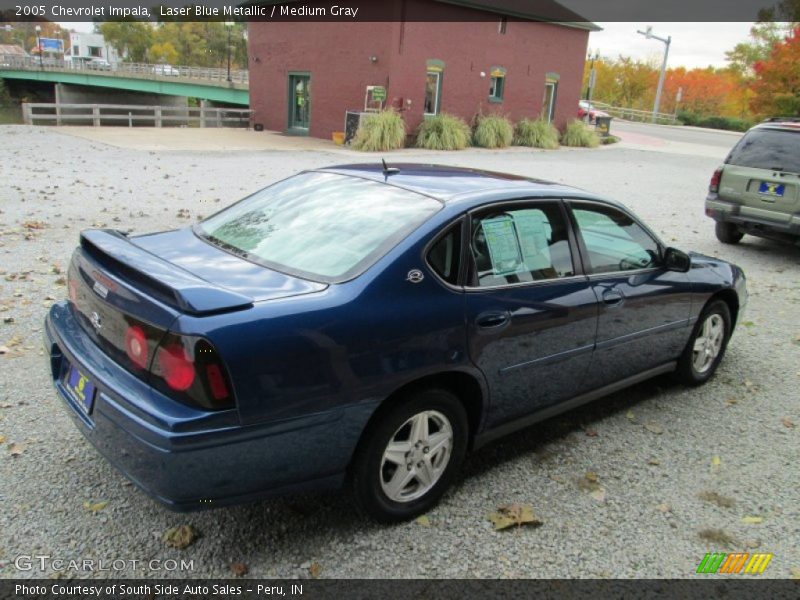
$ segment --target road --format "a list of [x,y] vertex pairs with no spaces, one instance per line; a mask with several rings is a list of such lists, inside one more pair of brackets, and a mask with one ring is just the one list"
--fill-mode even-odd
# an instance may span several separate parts
[[658,150],[677,153],[711,157],[717,155],[723,158],[741,137],[743,133],[691,127],[655,125],[646,123],[639,123],[614,119],[611,126],[611,133],[619,137],[629,147],[644,150]]
[[[737,247],[722,246],[714,237],[712,221],[703,216],[703,200],[710,175],[727,150],[711,135],[623,125],[635,141],[597,148],[538,151],[520,148],[450,152],[402,151],[385,155],[387,160],[436,162],[509,172],[569,183],[625,202],[669,244],[739,263],[747,273],[751,301],[716,376],[704,387],[687,389],[664,378],[646,382],[501,440],[470,456],[459,481],[427,519],[383,528],[356,515],[346,495],[288,497],[242,506],[183,515],[171,513],[147,498],[98,455],[73,425],[54,391],[41,348],[42,322],[48,306],[66,296],[64,273],[81,229],[104,226],[141,233],[185,226],[270,183],[301,170],[357,160],[378,162],[382,156],[337,149],[329,142],[300,150],[224,149],[210,141],[239,138],[268,144],[271,138],[252,132],[197,130],[195,150],[170,150],[174,132],[148,130],[153,149],[126,148],[121,130],[115,127],[116,146],[46,127],[0,126],[0,347],[0,499],[0,577],[230,577],[246,568],[251,577],[691,578],[706,552],[769,552],[775,555],[763,577],[789,577],[800,565],[798,497],[800,486],[800,416],[796,400],[800,374],[800,248],[746,236]],[[124,561],[121,569],[108,572],[56,571],[51,564],[22,571],[15,566],[16,557],[39,554],[62,560]],[[486,515],[509,503],[530,504],[543,526],[495,533]],[[200,536],[183,551],[165,546],[162,536],[170,527],[190,524]],[[154,558],[194,561],[188,571],[168,571],[150,562]],[[683,133],[697,139],[665,139]],[[189,144],[181,129],[178,144]]]

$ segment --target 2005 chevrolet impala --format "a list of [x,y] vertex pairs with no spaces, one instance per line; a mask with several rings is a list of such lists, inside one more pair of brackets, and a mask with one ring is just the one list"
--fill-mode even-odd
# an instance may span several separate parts
[[671,372],[688,385],[703,384],[716,370],[747,297],[742,270],[726,262],[669,248],[621,205],[566,186],[509,175],[448,167],[405,164],[391,168],[378,165],[349,165],[304,172],[266,188],[190,228],[131,237],[109,230],[84,231],[68,270],[69,300],[55,304],[46,319],[45,338],[54,385],[76,424],[101,453],[142,489],[171,508],[182,510],[235,503],[268,495],[349,485],[362,508],[383,522],[410,518],[432,507],[451,484],[468,450],[507,433],[655,375]]

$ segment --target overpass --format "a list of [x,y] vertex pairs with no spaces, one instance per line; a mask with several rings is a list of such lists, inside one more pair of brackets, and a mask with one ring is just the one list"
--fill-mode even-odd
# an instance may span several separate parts
[[84,62],[76,63],[60,60],[23,57],[16,55],[0,55],[0,79],[13,79],[68,84],[181,97],[192,97],[204,100],[245,106],[249,106],[249,83],[247,71],[231,70],[229,82],[227,69],[195,67],[177,67],[139,63],[119,63],[115,64]]

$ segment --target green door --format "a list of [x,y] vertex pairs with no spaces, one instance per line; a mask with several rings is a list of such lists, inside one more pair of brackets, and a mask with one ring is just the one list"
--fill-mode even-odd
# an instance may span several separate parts
[[311,106],[310,99],[310,74],[289,74],[289,109],[288,128],[290,132],[307,135],[309,127]]

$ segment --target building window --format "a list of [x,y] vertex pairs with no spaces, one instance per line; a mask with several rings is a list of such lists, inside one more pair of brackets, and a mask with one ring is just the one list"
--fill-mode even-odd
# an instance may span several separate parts
[[558,73],[547,73],[544,92],[543,104],[541,114],[542,118],[549,122],[553,122],[557,95],[557,89],[559,77]]
[[427,61],[427,66],[424,105],[424,115],[437,115],[440,111],[441,103],[442,81],[442,75],[444,67],[444,62],[432,59]]
[[502,35],[505,35],[507,30],[507,17],[501,17],[498,24],[498,33]]
[[506,72],[504,68],[495,66],[490,69],[490,78],[489,101],[496,103],[502,102],[505,89],[505,78]]

